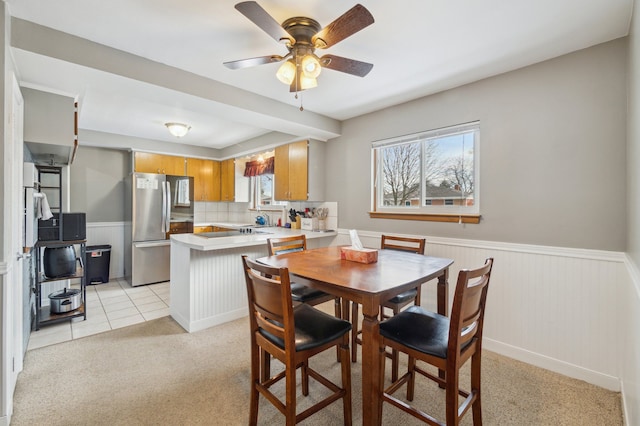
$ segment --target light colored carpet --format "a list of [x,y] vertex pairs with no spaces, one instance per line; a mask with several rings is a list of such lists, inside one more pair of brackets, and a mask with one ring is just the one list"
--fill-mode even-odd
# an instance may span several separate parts
[[[244,425],[248,424],[249,380],[248,319],[242,319],[192,334],[186,333],[170,316],[159,319],[31,351],[26,354],[24,371],[19,376],[14,399],[13,425]],[[483,419],[485,425],[622,425],[620,394],[615,393],[486,351],[483,358]],[[445,394],[433,382],[418,378],[416,403],[441,417]],[[303,424],[324,426],[342,424],[342,402],[337,402],[307,419]],[[339,385],[340,369],[335,360],[335,350],[330,350],[312,359],[312,367],[327,374]],[[421,424],[413,418],[385,403],[383,410],[384,425],[406,425]],[[354,424],[361,424],[360,363],[352,364]],[[259,425],[283,425],[282,415],[261,397]],[[298,396],[301,408],[318,398],[325,390],[312,380],[309,397]],[[472,425],[470,412],[463,421],[464,425]],[[274,361],[274,371],[281,365]],[[469,383],[466,375],[462,383]]]

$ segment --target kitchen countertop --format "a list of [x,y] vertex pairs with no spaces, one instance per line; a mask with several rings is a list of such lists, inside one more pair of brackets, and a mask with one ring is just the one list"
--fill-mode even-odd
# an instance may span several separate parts
[[[309,239],[332,237],[338,236],[336,231],[324,232],[318,232],[296,229],[277,227],[259,227],[259,231],[268,233],[248,234],[236,236],[213,238],[208,238],[194,234],[171,234],[171,244],[179,244],[197,250],[204,251],[217,250],[266,244],[267,239],[272,238],[304,234]],[[224,226],[217,223],[216,226]],[[236,228],[243,225],[235,225]]]

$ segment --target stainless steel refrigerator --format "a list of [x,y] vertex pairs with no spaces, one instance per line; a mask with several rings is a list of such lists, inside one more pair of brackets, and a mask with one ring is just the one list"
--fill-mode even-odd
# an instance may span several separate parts
[[125,278],[133,286],[169,281],[170,277],[170,233],[192,233],[194,212],[193,197],[193,177],[143,173],[133,173],[125,181],[126,192],[125,207],[127,216],[125,230],[125,267]]

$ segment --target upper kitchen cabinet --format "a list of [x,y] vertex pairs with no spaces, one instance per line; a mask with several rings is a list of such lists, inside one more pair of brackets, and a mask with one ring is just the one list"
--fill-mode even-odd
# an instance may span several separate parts
[[321,142],[313,141],[301,141],[280,146],[275,148],[274,170],[275,182],[275,200],[281,200],[294,201],[298,200],[323,201],[324,197],[324,146]]
[[74,98],[23,87],[21,89],[24,100],[24,131],[23,138],[27,149],[31,155],[31,161],[37,164],[45,164],[51,166],[67,165],[72,162],[78,145],[77,136],[77,106]]
[[174,156],[141,152],[134,152],[134,171],[137,172],[162,174],[180,176],[185,176],[185,157]]
[[187,158],[187,176],[194,176],[194,201],[220,201],[221,188],[220,171],[220,162],[214,160],[210,160],[194,158]]
[[220,201],[227,202],[248,202],[250,198],[249,195],[249,179],[244,176],[244,172],[245,162],[231,158],[220,162]]

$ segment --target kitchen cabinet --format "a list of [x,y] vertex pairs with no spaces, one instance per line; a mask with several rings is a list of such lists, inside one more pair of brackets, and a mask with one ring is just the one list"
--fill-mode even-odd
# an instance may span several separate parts
[[186,158],[187,176],[194,176],[194,201],[220,201],[221,184],[220,179],[220,162],[212,160],[193,158]]
[[307,140],[275,147],[274,173],[275,179],[275,198],[278,200],[308,200],[308,145]]
[[232,158],[222,161],[220,165],[220,200],[226,202],[231,202],[236,201],[235,192],[235,159]]
[[275,187],[274,194],[276,200],[294,201],[298,200],[315,201],[324,201],[325,153],[325,143],[313,140],[287,144],[275,148],[274,171],[274,181]]
[[[86,262],[86,240],[75,240],[71,241],[38,241],[35,246],[36,264],[35,290],[36,312],[34,326],[35,331],[39,330],[41,325],[69,320],[78,317],[83,317],[86,321],[86,275],[84,269]],[[50,307],[42,307],[42,283],[73,279],[80,278],[80,286],[81,302],[79,307],[71,311],[57,314],[50,312]],[[42,256],[46,248],[61,248],[69,246],[80,246],[80,266],[76,268],[75,274],[68,276],[52,278],[46,277],[43,270]]]
[[185,176],[185,157],[174,156],[141,152],[134,152],[134,171],[137,172],[162,174],[180,176]]

